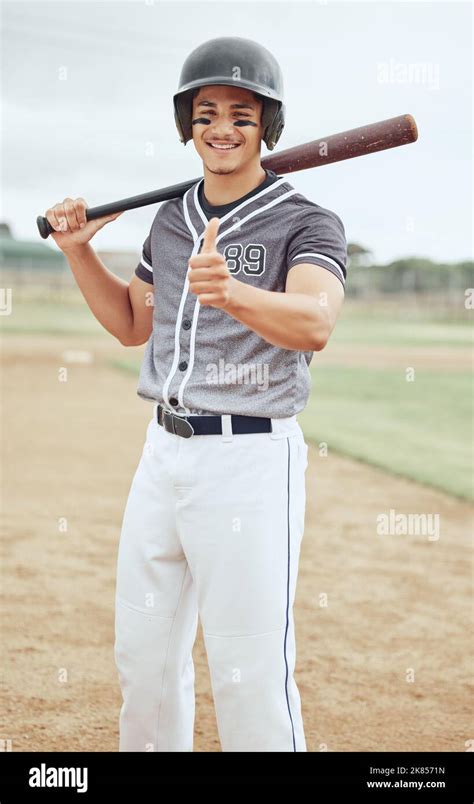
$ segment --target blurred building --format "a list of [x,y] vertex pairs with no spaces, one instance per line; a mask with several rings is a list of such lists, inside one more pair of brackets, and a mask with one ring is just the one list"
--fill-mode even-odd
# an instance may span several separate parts
[[133,277],[135,269],[140,259],[140,253],[135,251],[127,251],[97,250],[97,254],[107,268],[113,273],[129,282]]
[[[40,296],[43,288],[51,298],[57,293],[60,297],[63,292],[73,292],[77,287],[74,277],[64,254],[48,241],[42,240],[39,235],[37,240],[27,240],[17,239],[13,236],[10,226],[4,222],[0,222],[0,266],[2,273],[1,286],[15,288],[20,297],[27,297],[32,288],[36,288]],[[104,250],[96,253],[110,271],[127,281],[131,280],[140,258],[139,252],[132,251]]]
[[38,241],[18,240],[14,238],[7,223],[1,222],[0,227],[0,264],[3,270],[16,272],[24,271],[28,272],[43,271],[66,272],[67,262],[62,252],[52,248],[38,237]]

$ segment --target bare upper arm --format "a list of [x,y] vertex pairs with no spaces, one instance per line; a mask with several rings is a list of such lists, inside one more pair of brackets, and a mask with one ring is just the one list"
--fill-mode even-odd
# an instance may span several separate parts
[[298,293],[310,295],[316,299],[327,315],[328,337],[335,325],[344,300],[344,288],[340,280],[331,272],[321,266],[310,263],[299,263],[290,269],[287,275],[285,291],[289,293]]
[[129,284],[129,296],[131,305],[133,312],[133,343],[130,345],[139,345],[145,343],[149,338],[152,331],[153,323],[153,303],[154,299],[153,284],[144,281],[134,274]]

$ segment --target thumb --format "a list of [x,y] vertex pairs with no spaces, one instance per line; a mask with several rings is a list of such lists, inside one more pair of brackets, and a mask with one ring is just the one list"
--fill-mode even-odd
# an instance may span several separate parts
[[120,211],[107,216],[106,216],[105,220],[108,222],[114,220],[122,214],[123,214],[123,211]]
[[96,225],[97,229],[98,230],[104,226],[109,222],[114,220],[124,212],[118,212],[109,215],[98,218],[93,221]]
[[200,253],[212,252],[216,251],[217,246],[216,244],[216,240],[220,222],[219,218],[215,217],[211,218],[207,225],[205,230],[202,248]]

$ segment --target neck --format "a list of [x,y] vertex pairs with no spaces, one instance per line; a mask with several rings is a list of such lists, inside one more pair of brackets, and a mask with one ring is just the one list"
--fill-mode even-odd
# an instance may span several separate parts
[[260,163],[260,155],[258,155],[254,162],[252,162],[242,168],[227,174],[218,174],[210,172],[204,164],[204,194],[209,204],[218,206],[230,203],[244,196],[255,188],[265,180],[266,174]]

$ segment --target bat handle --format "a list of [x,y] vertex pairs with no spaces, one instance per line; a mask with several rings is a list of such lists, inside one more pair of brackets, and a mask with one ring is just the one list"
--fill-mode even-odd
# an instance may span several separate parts
[[46,217],[42,216],[38,216],[36,221],[40,236],[44,239],[47,239],[48,237],[54,230]]

